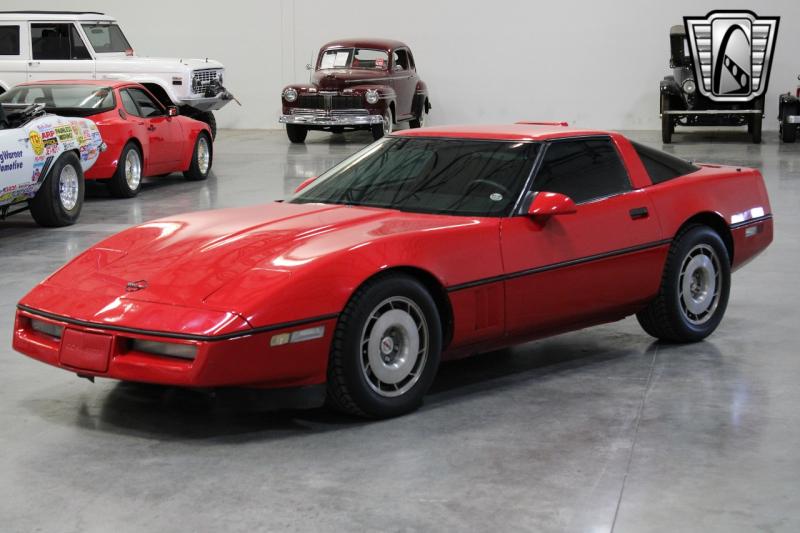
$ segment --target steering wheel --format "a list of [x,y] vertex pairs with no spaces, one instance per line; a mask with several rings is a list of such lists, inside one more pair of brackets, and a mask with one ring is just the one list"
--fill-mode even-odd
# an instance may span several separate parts
[[479,178],[472,181],[468,184],[467,188],[467,192],[471,191],[475,187],[482,184],[491,186],[503,192],[506,196],[511,196],[510,190],[503,185],[499,183],[492,180]]

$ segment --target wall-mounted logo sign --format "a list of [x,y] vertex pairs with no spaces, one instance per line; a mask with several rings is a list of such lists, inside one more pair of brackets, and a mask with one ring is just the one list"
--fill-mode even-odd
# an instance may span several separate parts
[[749,11],[712,11],[705,17],[684,17],[684,23],[693,61],[698,90],[705,96],[716,102],[748,102],[764,94],[767,88],[780,17],[760,17]]

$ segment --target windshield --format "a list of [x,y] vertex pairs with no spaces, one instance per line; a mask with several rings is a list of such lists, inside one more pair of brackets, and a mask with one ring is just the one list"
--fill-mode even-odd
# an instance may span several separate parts
[[36,104],[43,103],[47,109],[63,108],[87,110],[100,112],[114,107],[113,90],[109,87],[100,87],[93,85],[25,85],[15,87],[0,96],[0,102],[15,104]]
[[321,56],[318,70],[346,68],[380,70],[386,70],[388,67],[388,54],[386,51],[361,48],[338,48],[324,51]]
[[290,203],[316,203],[341,204],[389,208],[413,212],[476,216],[508,216],[532,170],[539,147],[537,143],[521,142],[389,137],[376,142],[337,165],[290,199]]
[[119,26],[115,24],[88,23],[82,25],[83,29],[96,53],[131,53],[132,49]]

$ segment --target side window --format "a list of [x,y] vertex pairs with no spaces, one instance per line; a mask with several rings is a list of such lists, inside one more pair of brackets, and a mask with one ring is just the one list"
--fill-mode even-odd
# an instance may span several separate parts
[[[394,66],[395,70],[408,70],[408,56],[405,49],[399,49],[394,51],[393,56]],[[400,67],[399,69],[396,67]]]
[[127,90],[121,90],[120,93],[122,105],[126,112],[135,116],[139,116],[140,113],[133,99]]
[[577,203],[585,202],[632,190],[625,167],[610,139],[587,139],[582,140],[552,142],[548,147],[541,167],[534,182],[534,190],[559,193],[567,195]]
[[19,26],[0,26],[0,56],[18,56],[20,53],[20,30]]
[[640,159],[645,167],[652,183],[657,184],[674,178],[692,173],[700,168],[687,161],[661,151],[635,142],[631,142]]
[[79,60],[92,59],[84,43],[73,24],[67,23],[60,24],[56,23],[37,23],[31,25],[31,36],[32,58],[42,60]]
[[409,67],[413,70],[416,70],[415,63],[413,56],[413,54],[409,51],[407,51]]
[[147,118],[159,116],[163,115],[163,112],[159,104],[144,91],[137,88],[126,89],[140,110],[139,116]]

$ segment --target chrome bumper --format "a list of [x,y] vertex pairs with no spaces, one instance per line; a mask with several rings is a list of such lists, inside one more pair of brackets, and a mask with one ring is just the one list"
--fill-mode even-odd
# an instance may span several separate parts
[[180,99],[179,105],[185,105],[203,111],[212,111],[220,109],[229,103],[233,99],[232,95],[225,93],[221,93],[213,97],[197,96],[184,97]]
[[751,109],[739,109],[737,110],[674,110],[662,111],[660,115],[734,115],[757,114],[764,114],[763,110]]
[[297,113],[280,115],[279,119],[279,123],[315,126],[366,126],[383,123],[383,117],[380,115],[372,115],[367,112],[359,113],[330,113],[322,111],[311,113]]
[[800,115],[790,115],[785,117],[785,122],[788,124],[800,124]]

